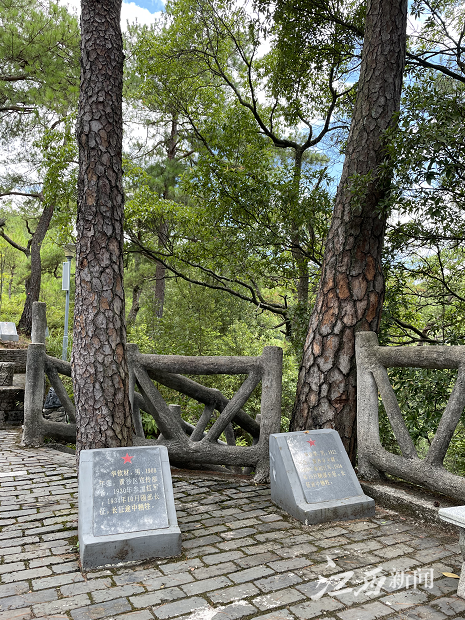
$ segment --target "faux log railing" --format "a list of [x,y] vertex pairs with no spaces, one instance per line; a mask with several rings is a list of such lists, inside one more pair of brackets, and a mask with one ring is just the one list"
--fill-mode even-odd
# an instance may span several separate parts
[[[444,458],[465,406],[465,346],[380,347],[375,332],[361,332],[356,335],[358,467],[360,477],[367,480],[379,480],[384,472],[453,497],[465,501],[465,478],[448,472],[443,466]],[[397,400],[386,371],[387,367],[413,367],[435,369],[458,368],[458,377],[431,444],[425,457],[419,458],[416,449],[404,422]],[[380,441],[378,412],[379,402],[380,395],[402,455],[396,455],[384,449]]]
[[[268,449],[269,435],[280,431],[282,375],[282,349],[278,347],[266,347],[260,357],[198,357],[151,355],[141,354],[135,344],[127,344],[130,379],[130,394],[135,432],[134,445],[162,444],[167,446],[172,463],[193,466],[218,465],[255,471],[255,481],[262,482],[269,478],[269,456]],[[42,444],[45,436],[76,441],[75,409],[58,375],[71,376],[71,364],[45,354],[45,305],[35,302],[33,309],[33,343],[29,345],[27,362],[23,446],[37,446]],[[167,405],[153,381],[178,391],[204,404],[204,411],[194,427],[183,420],[178,406]],[[202,385],[182,374],[197,375],[230,374],[248,376],[230,401],[218,390]],[[47,421],[42,416],[45,374],[47,375],[71,422],[67,424]],[[260,424],[248,415],[242,408],[260,381],[262,386]],[[140,410],[152,415],[160,432],[157,440],[145,439]],[[253,446],[236,446],[232,421],[253,436]],[[216,410],[219,415],[210,428],[206,430]],[[218,440],[223,432],[227,443]]]

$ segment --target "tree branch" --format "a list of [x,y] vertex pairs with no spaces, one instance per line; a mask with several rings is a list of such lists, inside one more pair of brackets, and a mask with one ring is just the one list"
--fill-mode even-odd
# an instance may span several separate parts
[[26,257],[29,257],[30,253],[30,252],[29,248],[24,247],[20,245],[15,242],[4,232],[2,227],[0,227],[0,236],[4,238],[11,246],[20,251],[24,253]]
[[[287,317],[287,309],[281,305],[261,300],[254,288],[245,282],[217,274],[211,270],[185,259],[179,259],[185,264],[191,267],[198,269],[218,282],[220,284],[214,284],[192,278],[188,276],[166,261],[166,256],[164,257],[158,252],[149,249],[142,245],[135,235],[129,233],[131,240],[140,248],[139,252],[148,258],[159,262],[176,276],[181,278],[187,282],[201,286],[205,288],[227,292],[231,295],[255,305],[276,314]],[[236,284],[244,288],[249,292],[249,295],[236,291],[225,283]]]

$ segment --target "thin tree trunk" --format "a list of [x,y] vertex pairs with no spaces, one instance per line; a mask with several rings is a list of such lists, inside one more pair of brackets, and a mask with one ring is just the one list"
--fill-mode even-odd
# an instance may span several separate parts
[[[166,267],[160,262],[156,260],[155,281],[155,288],[154,292],[155,304],[155,313],[157,318],[161,318],[163,315],[165,296],[166,280],[165,281],[166,273]],[[158,247],[162,249],[165,245],[167,240],[167,226],[165,222],[163,222],[159,225],[158,232]]]
[[12,287],[14,275],[14,268],[11,270],[9,283],[8,290],[8,296],[11,301],[12,291]]
[[32,237],[30,245],[30,250],[31,272],[25,283],[26,293],[26,298],[23,310],[18,326],[18,331],[30,336],[32,328],[32,303],[39,300],[41,281],[41,246],[50,225],[54,210],[54,206],[49,206],[44,208],[37,227]]
[[155,290],[154,294],[155,300],[155,308],[156,316],[160,319],[163,315],[165,295],[165,278],[166,270],[165,266],[161,263],[157,261],[156,263],[155,280]]
[[132,444],[132,425],[128,393],[128,372],[126,354],[125,306],[123,284],[123,209],[124,201],[122,183],[122,99],[123,51],[120,24],[121,0],[82,0],[81,27],[81,83],[77,130],[79,160],[76,277],[76,290],[72,368],[76,408],[77,432],[77,459],[81,449],[127,446]]
[[140,297],[142,292],[142,288],[138,285],[133,287],[132,304],[131,309],[128,314],[127,319],[127,325],[134,325],[140,308]]
[[[291,236],[291,252],[295,265],[297,273],[296,283],[297,303],[292,315],[292,319],[290,323],[290,330],[287,335],[296,344],[300,342],[303,337],[308,315],[309,279],[308,259],[301,247],[302,239],[298,223],[294,220],[291,225],[292,229]],[[290,198],[290,210],[292,217],[299,211],[300,188],[303,158],[303,151],[296,148],[295,152],[292,190]]]
[[[380,173],[381,165],[388,164],[384,144],[384,136],[399,108],[405,55],[407,0],[372,0],[368,3],[360,79],[341,180],[338,188],[332,221],[326,244],[320,285],[305,344],[291,426],[292,430],[315,428],[335,428],[339,433],[351,460],[355,461],[356,443],[356,378],[354,336],[358,330],[378,330],[384,296],[384,280],[381,263],[386,217],[381,205],[389,190],[390,172]],[[353,192],[355,179],[361,180],[359,193]]]
[[[297,302],[300,307],[306,308],[308,304],[308,300],[309,288],[308,283],[309,277],[308,264],[308,260],[301,248],[301,234],[296,224],[294,228],[291,241],[292,245],[291,252],[297,268]],[[296,150],[294,161],[293,184],[291,199],[291,212],[297,212],[299,207],[300,187],[302,168],[303,151]]]
[[[155,311],[158,318],[162,318],[164,309],[166,282],[166,267],[160,262],[156,261],[155,284]],[[168,166],[175,159],[177,150],[178,128],[178,122],[177,115],[173,115],[171,122],[170,136],[167,142],[167,152]],[[166,245],[168,234],[168,226],[166,222],[162,221],[159,226],[158,233],[158,247],[162,248]],[[164,199],[169,199],[169,178],[166,178],[163,194]]]

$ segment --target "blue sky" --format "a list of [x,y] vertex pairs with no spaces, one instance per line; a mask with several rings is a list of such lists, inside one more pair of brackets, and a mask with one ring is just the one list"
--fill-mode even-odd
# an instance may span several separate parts
[[[125,31],[128,22],[133,24],[136,20],[140,24],[148,24],[153,23],[164,8],[164,2],[161,0],[137,0],[136,2],[132,1],[128,2],[123,1],[122,5],[121,18],[122,27]],[[80,13],[80,0],[61,0],[62,4],[67,5],[72,12],[79,15]]]
[[164,3],[160,0],[138,0],[135,4],[143,9],[147,9],[150,13],[154,13],[162,11],[164,7]]

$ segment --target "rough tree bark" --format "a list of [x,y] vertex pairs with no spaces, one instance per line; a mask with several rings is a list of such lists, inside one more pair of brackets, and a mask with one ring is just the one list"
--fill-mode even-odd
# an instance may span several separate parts
[[[385,132],[393,122],[399,108],[405,57],[407,0],[368,0],[365,35],[357,96],[349,135],[341,180],[337,192],[331,226],[326,243],[321,280],[306,339],[291,424],[291,431],[312,428],[335,428],[339,433],[350,458],[354,463],[356,447],[356,395],[355,332],[362,330],[378,331],[384,295],[384,280],[381,263],[386,217],[380,205],[389,189],[390,176],[382,165],[387,162],[384,141]],[[353,191],[356,184],[361,191]]]
[[77,432],[77,456],[81,449],[124,446],[132,445],[132,424],[129,400],[123,280],[123,207],[124,201],[122,183],[122,105],[123,51],[120,24],[121,0],[82,0],[81,29],[81,83],[77,129],[79,148],[78,209],[77,225],[76,290],[72,368],[76,408]]

